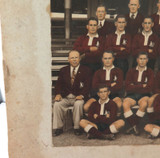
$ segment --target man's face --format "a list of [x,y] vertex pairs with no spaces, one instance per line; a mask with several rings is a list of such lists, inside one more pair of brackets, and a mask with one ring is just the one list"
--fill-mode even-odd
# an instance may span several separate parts
[[100,88],[98,93],[97,93],[101,101],[102,100],[104,101],[108,99],[110,92],[108,89],[109,88]]
[[96,13],[96,17],[97,15],[98,20],[104,20],[106,15],[106,11],[104,7],[98,7]]
[[139,2],[139,0],[130,0],[130,3],[128,5],[129,8],[131,13],[136,13],[140,7]]
[[88,33],[93,34],[97,33],[98,26],[97,21],[93,20],[90,20],[88,26],[87,24]]
[[145,67],[146,66],[148,61],[148,57],[145,55],[140,55],[137,59],[138,66],[141,67]]
[[111,67],[113,64],[114,58],[111,53],[107,53],[107,52],[103,54],[102,61],[104,66],[107,67]]
[[157,4],[158,10],[159,12],[160,10],[160,0],[159,0]]
[[77,51],[73,51],[71,52],[70,53],[68,59],[69,62],[71,66],[76,67],[79,65],[80,61],[80,56],[78,52]]
[[142,26],[145,32],[150,32],[151,31],[154,24],[153,23],[151,19],[149,18],[145,18],[143,24],[142,22]]
[[126,22],[125,18],[118,18],[116,22],[115,23],[115,24],[117,31],[121,31],[120,32],[124,31],[126,26]]

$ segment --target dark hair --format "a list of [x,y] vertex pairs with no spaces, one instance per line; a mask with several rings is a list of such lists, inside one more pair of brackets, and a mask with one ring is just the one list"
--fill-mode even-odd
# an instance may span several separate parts
[[117,22],[119,18],[124,18],[126,22],[126,18],[125,15],[120,14],[116,16],[115,21],[116,22]]
[[103,53],[102,58],[104,54],[107,53],[112,54],[113,58],[114,56],[114,52],[110,50],[105,50]]
[[146,55],[147,59],[148,57],[148,53],[146,52],[140,52],[137,57],[138,59],[140,55]]
[[97,22],[98,25],[98,19],[94,17],[90,17],[87,22],[87,25],[90,23],[88,22],[92,20]]
[[105,5],[101,4],[100,3],[97,7],[97,9],[100,7],[104,7],[106,12],[106,8]]
[[110,91],[109,87],[105,84],[99,84],[97,91],[99,92],[99,90],[103,88],[107,88],[108,91]]
[[153,18],[152,17],[147,15],[147,16],[144,17],[143,21],[143,23],[145,19],[151,19],[152,23],[153,22]]

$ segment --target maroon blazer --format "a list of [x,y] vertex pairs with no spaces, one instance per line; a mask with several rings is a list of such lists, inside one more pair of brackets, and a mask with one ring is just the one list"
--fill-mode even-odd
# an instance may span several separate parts
[[102,36],[106,37],[106,35],[110,35],[109,34],[114,32],[115,30],[115,26],[113,22],[110,22],[105,20],[103,27],[102,27],[98,29],[98,33],[101,37]]
[[154,99],[153,106],[154,112],[152,113],[148,113],[149,117],[149,121],[150,119],[151,123],[153,123],[157,120],[160,120],[160,93],[157,97],[156,95],[155,101]]
[[154,83],[154,93],[160,93],[160,71],[158,71],[158,73],[156,75]]
[[[96,89],[100,86],[98,85],[105,84],[110,88],[111,92],[111,94],[116,93],[117,93],[122,89],[123,83],[123,73],[121,69],[117,68],[113,68],[110,73],[110,80],[107,80],[106,82],[106,70],[100,69],[95,72],[92,82],[92,88],[94,89]],[[116,85],[112,87],[111,86],[112,82],[113,84],[115,81]]]
[[81,64],[77,72],[73,86],[72,87],[71,83],[70,66],[68,66],[61,68],[58,79],[56,83],[55,90],[55,95],[60,94],[63,96],[61,97],[65,97],[71,93],[75,95],[75,96],[82,95],[83,95],[85,100],[88,99],[89,92],[91,85],[91,77],[90,79],[91,72],[89,68],[85,66],[81,66]]
[[142,28],[142,24],[143,20],[144,19],[142,14],[138,13],[135,19],[131,19],[129,16],[129,12],[126,16],[127,24],[126,28],[126,32],[130,33],[132,36],[133,36],[139,32],[139,30],[143,29]]
[[[116,53],[115,57],[118,58],[123,58],[123,59],[128,57],[130,53],[131,49],[131,37],[128,33],[124,34],[121,36],[120,45],[116,45],[117,34],[113,33],[114,34],[110,34],[106,39],[105,48],[105,50],[110,50],[114,52],[115,53]],[[125,50],[121,51],[120,48],[122,47],[126,48]]]
[[159,14],[158,16],[156,12],[155,14],[151,15],[152,18],[154,23],[153,29],[154,33],[158,35],[160,38],[160,29],[159,18]]
[[[115,102],[111,100],[109,100],[109,102],[105,104],[105,108],[104,106],[105,111],[106,111],[110,113],[110,117],[108,118],[107,119],[105,115],[100,115],[100,110],[101,104],[100,106],[99,102],[96,101],[92,103],[89,109],[88,116],[89,121],[93,122],[94,123],[104,123],[109,125],[113,123],[115,120],[116,122],[117,114],[117,106]],[[95,114],[99,115],[98,116],[95,120],[94,115]]]
[[[135,69],[137,68],[133,68],[131,69],[127,72],[127,74],[125,84],[125,88],[128,94],[129,93],[136,93],[140,94],[151,93],[153,89],[154,77],[154,72],[149,68],[147,68],[147,70],[143,72],[142,77],[142,81],[140,82],[136,81],[138,80],[138,72],[139,74],[138,70]],[[143,87],[143,84],[147,84],[147,86],[145,87]]]
[[[138,33],[140,34],[135,35],[132,43],[132,54],[134,57],[138,57],[136,56],[140,53],[139,52],[143,51],[148,52],[149,58],[154,59],[156,58],[159,52],[159,50],[160,46],[159,48],[160,41],[157,35],[153,33],[153,34],[149,36],[151,37],[149,37],[147,46],[144,46],[144,35],[142,33]],[[153,51],[151,54],[150,52],[149,54],[148,49],[152,49]]]
[[100,36],[97,39],[96,37],[93,39],[92,46],[98,46],[98,51],[91,52],[90,49],[91,46],[88,46],[89,37],[87,35],[83,35],[81,36],[75,41],[73,49],[78,51],[82,54],[85,53],[85,58],[84,58],[81,60],[85,63],[97,63],[101,62],[101,58],[104,50],[104,37]]

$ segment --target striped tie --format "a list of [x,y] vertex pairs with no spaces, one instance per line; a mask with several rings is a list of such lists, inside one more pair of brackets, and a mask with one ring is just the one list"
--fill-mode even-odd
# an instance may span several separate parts
[[75,78],[76,75],[75,68],[74,66],[72,73],[71,80],[71,85],[73,85]]

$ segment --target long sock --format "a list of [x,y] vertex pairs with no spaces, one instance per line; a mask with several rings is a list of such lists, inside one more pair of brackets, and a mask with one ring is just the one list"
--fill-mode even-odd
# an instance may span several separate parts
[[135,125],[138,125],[142,118],[143,118],[145,114],[146,113],[139,110],[136,112],[135,119]]
[[134,126],[136,124],[135,117],[133,114],[133,113],[130,109],[130,111],[124,113],[124,116],[130,125],[130,126]]
[[103,138],[103,134],[94,127],[92,127],[88,132],[88,133],[93,135],[95,138],[99,138],[99,139]]

